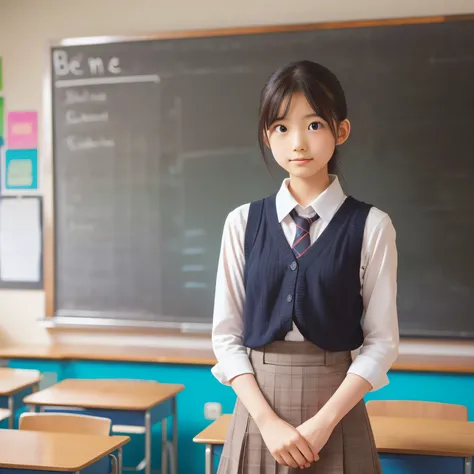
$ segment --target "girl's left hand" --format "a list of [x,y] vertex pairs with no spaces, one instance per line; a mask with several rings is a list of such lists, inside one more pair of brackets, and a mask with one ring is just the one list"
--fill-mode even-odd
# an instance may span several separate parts
[[317,415],[311,418],[296,428],[299,433],[307,440],[311,447],[315,456],[316,457],[327,442],[335,427],[322,418]]

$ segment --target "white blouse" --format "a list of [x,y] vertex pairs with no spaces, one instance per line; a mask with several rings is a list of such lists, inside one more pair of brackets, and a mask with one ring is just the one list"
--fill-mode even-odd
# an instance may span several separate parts
[[[397,263],[396,232],[388,215],[373,206],[367,217],[362,245],[360,275],[364,310],[362,321],[364,340],[347,373],[358,374],[372,385],[372,392],[388,384],[387,373],[398,355],[399,335],[396,300],[397,294]],[[248,355],[248,350],[243,344],[243,314],[245,291],[243,275],[245,262],[244,249],[244,239],[250,204],[245,204],[232,211],[227,217],[224,227],[216,281],[212,336],[213,349],[218,362],[212,369],[214,376],[222,383],[228,385],[232,378],[245,373],[254,373]],[[316,213],[321,217],[310,226],[311,243],[315,241],[322,233],[346,198],[336,175],[330,175],[331,185],[305,208],[299,205],[288,189],[288,179],[284,180],[276,197],[276,208],[279,221],[290,246],[294,239],[296,227],[290,213],[294,208],[300,216],[311,217]],[[293,323],[292,330],[286,334],[285,340],[300,341],[305,340]]]

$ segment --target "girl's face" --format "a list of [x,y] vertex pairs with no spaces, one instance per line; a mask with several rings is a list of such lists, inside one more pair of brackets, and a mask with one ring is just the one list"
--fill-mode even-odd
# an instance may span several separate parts
[[[267,131],[266,141],[277,163],[292,176],[305,179],[313,177],[323,170],[327,170],[327,165],[334,153],[336,145],[344,143],[348,138],[350,131],[349,121],[345,120],[339,124],[337,140],[334,136],[327,122],[317,115],[308,102],[303,93],[297,92],[291,98],[291,103],[286,117],[272,123]],[[278,117],[283,117],[288,102],[288,98],[281,105]]]

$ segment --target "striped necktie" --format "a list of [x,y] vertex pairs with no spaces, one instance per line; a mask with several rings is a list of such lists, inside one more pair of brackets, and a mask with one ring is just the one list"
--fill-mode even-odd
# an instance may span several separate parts
[[316,215],[310,218],[306,218],[302,217],[297,214],[296,210],[293,209],[290,214],[294,221],[296,225],[296,233],[292,248],[295,255],[298,258],[302,257],[304,253],[308,250],[311,245],[311,241],[309,232],[311,224],[319,218],[319,215]]

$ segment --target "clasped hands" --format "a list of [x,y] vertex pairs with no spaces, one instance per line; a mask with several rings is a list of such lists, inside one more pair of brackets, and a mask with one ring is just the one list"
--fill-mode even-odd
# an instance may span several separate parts
[[305,422],[296,428],[279,417],[276,414],[263,422],[259,428],[264,441],[267,447],[277,462],[282,465],[291,467],[304,469],[310,466],[314,462],[319,460],[319,453],[328,440],[334,428],[332,425],[316,415]]

